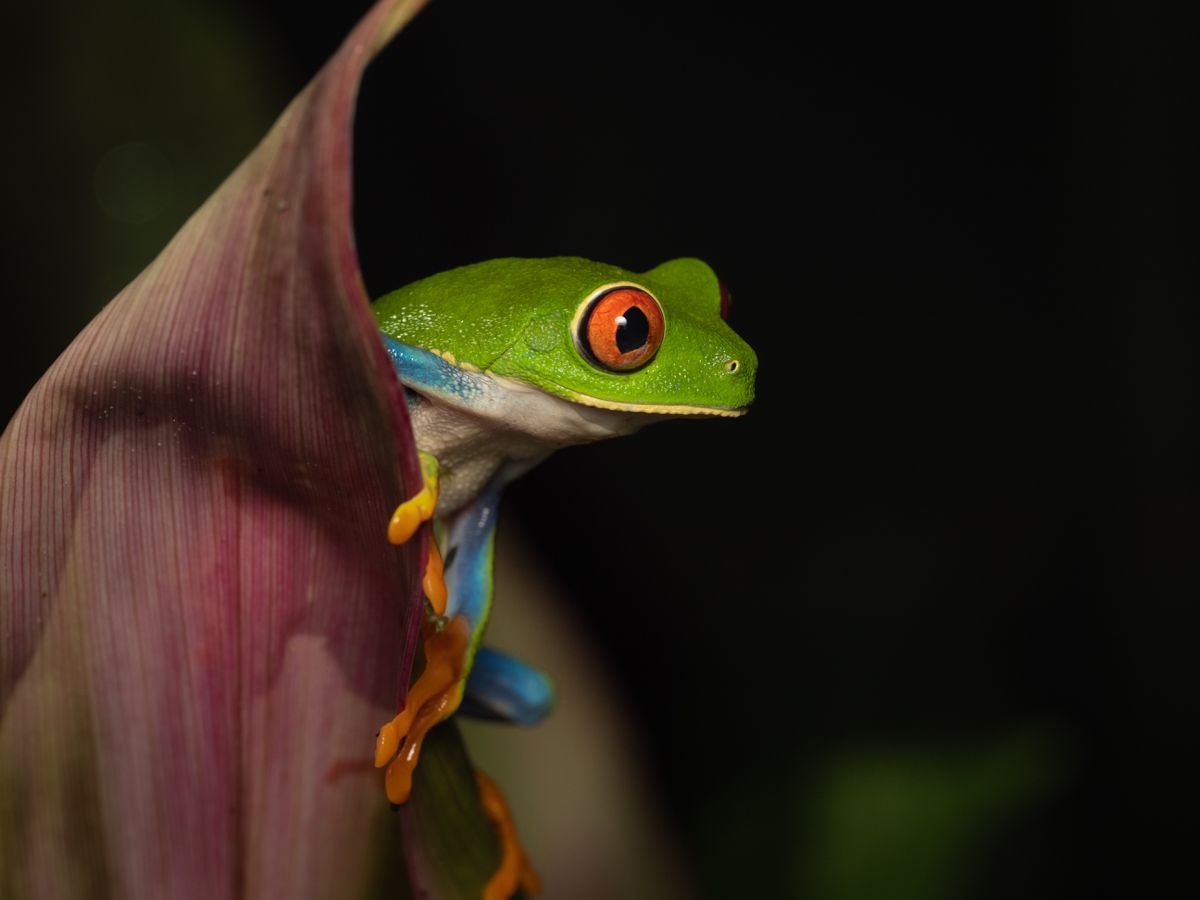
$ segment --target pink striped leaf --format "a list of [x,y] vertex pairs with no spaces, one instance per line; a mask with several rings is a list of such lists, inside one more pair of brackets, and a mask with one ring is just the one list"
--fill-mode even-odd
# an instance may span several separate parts
[[[392,548],[384,536],[394,503],[415,493],[420,479],[403,397],[373,324],[357,263],[351,224],[350,134],[355,96],[364,65],[420,7],[421,0],[381,0],[240,167],[185,225],[156,260],[93,320],[38,383],[0,439],[0,897],[338,898],[389,894],[402,872],[404,834],[421,881],[422,812],[388,810],[380,773],[371,766],[374,732],[401,705],[413,658],[420,607],[420,544]],[[435,796],[474,784],[455,735],[449,731],[417,788],[426,792],[426,817],[440,815]],[[472,897],[496,855],[495,838],[467,801],[454,814],[482,836],[484,861],[446,883]],[[425,870],[453,871],[444,859]]]

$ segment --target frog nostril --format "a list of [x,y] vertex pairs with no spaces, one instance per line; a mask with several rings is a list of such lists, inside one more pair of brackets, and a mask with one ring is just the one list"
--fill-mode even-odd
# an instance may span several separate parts
[[740,364],[738,360],[732,359],[726,362],[723,367],[724,371],[729,374],[735,373],[738,369]]

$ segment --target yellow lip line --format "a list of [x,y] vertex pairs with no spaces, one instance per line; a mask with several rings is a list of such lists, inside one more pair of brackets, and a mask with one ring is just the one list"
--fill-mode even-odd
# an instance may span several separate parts
[[609,401],[567,390],[566,396],[573,402],[597,408],[618,411],[654,414],[681,415],[705,415],[725,417],[739,417],[747,413],[747,408],[728,408],[662,404],[638,404]]

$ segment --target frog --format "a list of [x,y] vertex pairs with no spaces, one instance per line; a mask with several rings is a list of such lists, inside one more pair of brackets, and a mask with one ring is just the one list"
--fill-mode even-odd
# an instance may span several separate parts
[[[424,574],[424,670],[411,686],[404,709],[377,734],[375,765],[386,768],[385,791],[395,806],[408,800],[423,738],[430,728],[457,712],[526,725],[542,720],[554,705],[554,683],[546,673],[482,643],[492,606],[495,532],[503,488],[558,449],[630,434],[650,423],[681,418],[741,417],[754,401],[757,355],[729,325],[731,294],[707,263],[692,257],[673,259],[641,273],[577,257],[536,258],[504,258],[469,264],[425,278],[377,298],[371,308],[383,342],[404,391],[422,476],[422,489],[399,504],[386,529],[389,542],[403,545],[428,522],[433,527]],[[504,808],[493,785],[480,777],[486,805]]]

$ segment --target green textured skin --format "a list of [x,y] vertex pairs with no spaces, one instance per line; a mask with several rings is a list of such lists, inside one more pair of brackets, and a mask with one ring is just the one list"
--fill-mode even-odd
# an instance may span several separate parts
[[[500,259],[465,266],[418,281],[378,299],[372,308],[382,331],[407,344],[454,355],[456,361],[498,375],[520,379],[546,392],[570,399],[583,395],[617,403],[740,409],[752,402],[757,361],[753,350],[720,318],[720,287],[710,266],[697,259],[673,259],[643,274],[570,256],[544,259]],[[572,332],[572,321],[581,304],[598,287],[616,282],[642,285],[660,301],[666,323],[661,349],[651,362],[634,372],[616,373],[597,368],[578,352]],[[735,372],[726,371],[731,359],[739,363]]]

